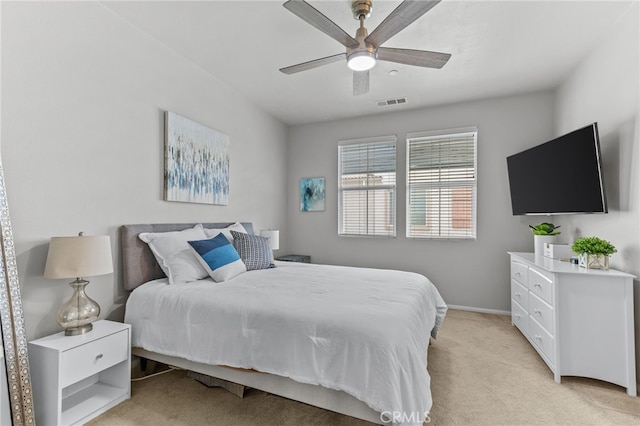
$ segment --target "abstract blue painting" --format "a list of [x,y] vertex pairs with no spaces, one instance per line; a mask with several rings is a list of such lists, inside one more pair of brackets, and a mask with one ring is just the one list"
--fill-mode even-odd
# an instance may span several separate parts
[[172,112],[165,112],[165,183],[164,200],[171,201],[227,205],[229,200],[229,159],[228,150],[230,141],[228,136]]
[[316,177],[314,178],[302,178],[300,181],[300,211],[306,212],[311,211],[325,211],[325,178],[321,177]]

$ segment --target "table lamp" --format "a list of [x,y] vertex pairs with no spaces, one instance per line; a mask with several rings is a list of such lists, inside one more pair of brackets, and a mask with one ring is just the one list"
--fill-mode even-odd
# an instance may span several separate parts
[[275,250],[279,249],[279,230],[262,230],[260,233],[261,236],[269,239],[270,249]]
[[85,287],[89,282],[81,277],[109,274],[113,272],[112,254],[109,236],[84,236],[82,232],[77,236],[69,237],[52,237],[50,243],[44,274],[46,278],[58,279],[63,278],[77,278],[68,284],[74,289],[72,297],[59,309],[56,318],[57,322],[63,327],[67,336],[79,335],[91,331],[93,327],[91,323],[98,318],[100,311],[99,305],[85,294]]

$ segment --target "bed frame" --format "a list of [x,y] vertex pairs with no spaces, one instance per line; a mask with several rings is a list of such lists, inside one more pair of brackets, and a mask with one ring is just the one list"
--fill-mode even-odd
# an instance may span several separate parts
[[[230,367],[197,363],[181,358],[151,352],[141,348],[133,347],[131,353],[142,358],[152,360],[256,389],[311,405],[378,424],[390,424],[381,419],[381,414],[354,397],[342,391],[334,390],[317,385],[306,384],[281,376],[249,370],[236,369]],[[162,232],[177,231],[193,227],[196,223],[184,223],[180,224],[154,224],[124,225],[120,227],[124,289],[133,290],[140,285],[151,280],[165,277],[147,244],[138,239],[138,234],[144,232]],[[232,223],[203,223],[204,228],[224,228]],[[246,230],[253,235],[253,225],[249,223],[242,223]]]

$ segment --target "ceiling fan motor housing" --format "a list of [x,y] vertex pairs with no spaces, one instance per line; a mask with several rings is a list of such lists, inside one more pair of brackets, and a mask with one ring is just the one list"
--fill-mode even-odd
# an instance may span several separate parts
[[377,58],[375,46],[365,42],[365,38],[367,37],[368,33],[367,29],[362,26],[357,30],[356,39],[359,43],[359,46],[353,49],[347,47],[347,61],[349,68],[355,71],[365,71],[375,66]]
[[352,0],[352,8],[354,19],[359,20],[362,15],[367,19],[370,15],[372,8],[372,4],[371,0]]

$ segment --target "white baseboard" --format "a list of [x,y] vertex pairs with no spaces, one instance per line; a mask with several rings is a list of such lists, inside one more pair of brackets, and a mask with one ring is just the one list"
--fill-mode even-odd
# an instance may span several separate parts
[[447,305],[450,309],[468,311],[482,313],[502,315],[511,316],[511,312],[509,311],[490,309],[481,308],[464,306],[458,305]]

